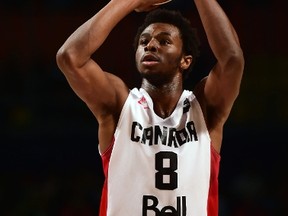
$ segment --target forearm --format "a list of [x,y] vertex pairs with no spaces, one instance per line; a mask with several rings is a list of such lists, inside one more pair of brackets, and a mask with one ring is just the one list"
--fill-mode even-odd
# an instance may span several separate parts
[[79,27],[66,41],[57,53],[60,54],[69,55],[69,58],[72,58],[73,66],[80,67],[88,61],[93,53],[101,46],[112,30],[125,16],[135,9],[137,1],[129,0],[112,0],[94,16]]
[[216,0],[194,0],[196,6],[198,11],[205,31],[208,39],[209,44],[218,62],[225,61],[232,55],[241,55],[241,50],[240,45],[237,34],[234,28],[229,20],[227,16]]

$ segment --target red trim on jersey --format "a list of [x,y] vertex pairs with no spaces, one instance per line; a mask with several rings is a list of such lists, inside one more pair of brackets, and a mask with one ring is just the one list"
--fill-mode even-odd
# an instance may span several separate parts
[[[220,163],[221,156],[220,155],[213,147],[211,144],[211,164],[210,179],[209,196],[208,194],[207,209],[208,215],[206,216],[218,216],[218,179]],[[108,190],[107,185],[108,173],[109,163],[114,143],[114,138],[111,144],[105,152],[101,155],[104,174],[105,175],[105,179],[102,191],[102,194],[100,206],[99,216],[107,216],[107,196]]]
[[220,161],[221,158],[219,153],[214,149],[212,145],[211,146],[211,162],[210,181],[209,193],[208,197],[207,210],[208,216],[218,216],[218,177],[219,173]]
[[112,142],[106,151],[102,154],[101,154],[103,170],[105,177],[104,184],[103,184],[101,200],[99,214],[99,216],[107,216],[107,198],[108,190],[107,186],[108,172],[109,164],[114,144],[114,137],[112,141]]

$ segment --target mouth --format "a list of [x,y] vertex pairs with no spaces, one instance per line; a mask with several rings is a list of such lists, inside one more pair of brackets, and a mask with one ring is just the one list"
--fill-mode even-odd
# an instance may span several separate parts
[[144,63],[154,63],[159,62],[159,57],[155,56],[157,55],[150,54],[146,54],[142,57],[141,62]]

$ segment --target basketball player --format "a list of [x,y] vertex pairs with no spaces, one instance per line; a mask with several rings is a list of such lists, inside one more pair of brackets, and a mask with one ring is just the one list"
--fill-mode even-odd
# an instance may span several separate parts
[[[194,63],[197,56],[197,40],[187,21],[178,13],[155,8],[164,0],[111,0],[104,8],[82,25],[70,36],[57,53],[57,62],[75,93],[85,102],[95,116],[99,124],[99,150],[103,160],[103,167],[106,178],[104,185],[100,210],[100,216],[169,216],[214,216],[218,215],[218,176],[223,127],[239,91],[244,65],[244,60],[236,32],[224,12],[215,0],[194,0],[207,36],[208,40],[217,62],[208,75],[196,87],[193,92],[183,89],[183,78]],[[134,10],[140,12],[152,10],[136,36],[136,65],[142,77],[141,88],[130,90],[120,78],[104,70],[90,57],[104,42],[111,31],[119,21]]]

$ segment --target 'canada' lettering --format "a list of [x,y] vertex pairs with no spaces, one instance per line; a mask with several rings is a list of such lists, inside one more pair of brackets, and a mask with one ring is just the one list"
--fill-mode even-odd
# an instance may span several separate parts
[[145,128],[139,123],[137,122],[133,122],[131,127],[131,141],[136,142],[141,142],[142,144],[146,144],[150,145],[150,146],[159,144],[166,145],[170,147],[174,147],[177,148],[188,142],[193,141],[198,141],[198,138],[196,129],[193,121],[191,121],[186,124],[184,128],[180,129],[173,128],[173,127],[169,128],[165,126],[162,126],[156,125]]

